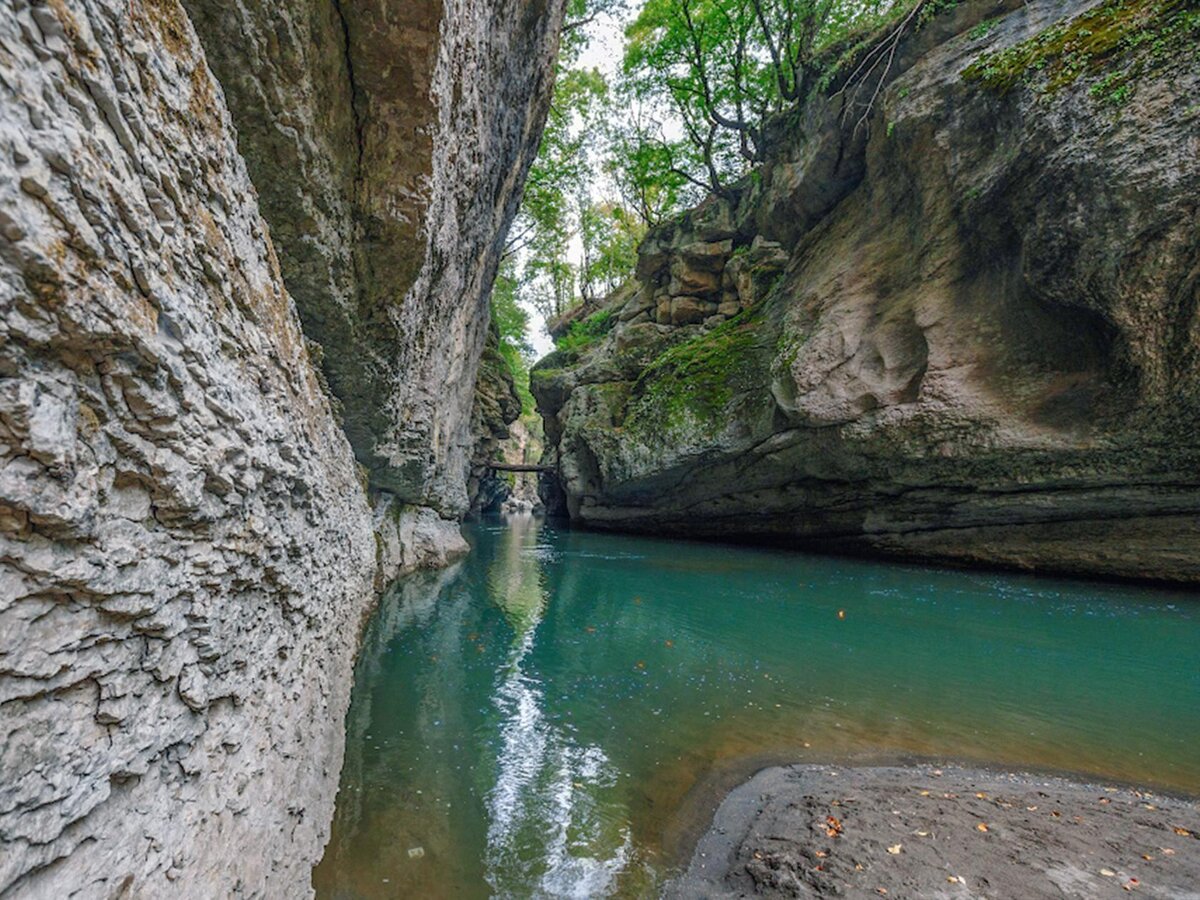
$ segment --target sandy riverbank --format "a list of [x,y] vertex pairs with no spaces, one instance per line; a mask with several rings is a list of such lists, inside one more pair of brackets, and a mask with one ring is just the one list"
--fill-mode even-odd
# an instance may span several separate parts
[[1183,900],[1200,900],[1200,801],[1129,788],[1000,770],[933,765],[862,767],[796,765],[766,769],[727,795],[697,847],[686,874],[668,885],[667,898],[805,897],[892,898],[1095,898],[1137,896]]

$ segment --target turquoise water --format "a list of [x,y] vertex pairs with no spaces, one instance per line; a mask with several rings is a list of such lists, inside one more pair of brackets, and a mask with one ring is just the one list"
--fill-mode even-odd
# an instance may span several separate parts
[[913,755],[1075,771],[1103,778],[1200,793],[1200,597],[1134,588],[555,530],[528,518],[470,529],[473,555],[453,570],[403,579],[384,600],[366,635],[347,724],[347,748],[331,842],[313,878],[319,898],[651,896],[731,782],[770,761],[882,760]]

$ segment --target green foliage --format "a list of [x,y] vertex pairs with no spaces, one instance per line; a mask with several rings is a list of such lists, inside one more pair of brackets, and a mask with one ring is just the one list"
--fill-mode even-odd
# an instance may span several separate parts
[[987,36],[995,27],[999,21],[998,17],[981,22],[968,32],[968,37],[974,40],[978,40]]
[[912,0],[646,0],[636,20],[628,27],[622,90],[632,103],[657,111],[660,119],[678,122],[680,135],[668,136],[665,129],[639,129],[633,140],[638,146],[653,145],[654,153],[641,152],[642,178],[661,183],[671,177],[680,199],[695,200],[695,191],[719,193],[765,157],[769,119],[823,85],[831,58],[823,51],[853,34],[901,12]]
[[1023,85],[1039,93],[1052,93],[1075,82],[1080,77],[1109,69],[1088,91],[1098,101],[1118,106],[1130,98],[1136,78],[1162,65],[1180,53],[1193,53],[1200,38],[1200,11],[1193,0],[1109,0],[1067,22],[1062,22],[1006,50],[984,54],[963,71],[963,78],[1003,94]]
[[523,414],[534,410],[534,401],[529,389],[529,359],[534,351],[528,339],[529,314],[518,305],[518,284],[512,260],[507,258],[502,264],[495,280],[490,300],[490,311],[491,319],[499,334],[499,351],[512,374],[517,391],[521,399]]
[[615,312],[611,310],[601,310],[584,319],[571,324],[567,332],[555,341],[556,348],[563,353],[575,356],[597,342],[612,329],[616,322]]
[[581,200],[579,207],[580,236],[583,255],[579,273],[580,291],[584,300],[595,300],[607,295],[629,277],[637,263],[637,247],[646,230],[644,223],[622,206],[609,203],[585,202]]

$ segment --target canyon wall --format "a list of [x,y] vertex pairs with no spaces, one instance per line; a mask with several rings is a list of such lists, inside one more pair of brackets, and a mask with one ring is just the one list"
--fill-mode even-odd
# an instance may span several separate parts
[[1020,3],[976,0],[921,19],[856,80],[853,61],[817,96],[772,124],[768,160],[754,176],[650,234],[640,250],[637,277],[601,305],[576,315],[576,351],[555,353],[535,366],[532,388],[543,413],[566,512],[588,526],[702,537],[780,541],[788,545],[1178,582],[1200,582],[1200,219],[1199,17],[1193,4],[1168,0]]
[[180,4],[174,0],[11,0],[0,19],[0,889],[2,897],[305,896],[328,832],[343,751],[343,726],[357,641],[379,587],[399,570],[444,562],[464,548],[453,519],[465,508],[470,415],[492,269],[544,116],[561,8],[536,2],[356,3],[300,3]]

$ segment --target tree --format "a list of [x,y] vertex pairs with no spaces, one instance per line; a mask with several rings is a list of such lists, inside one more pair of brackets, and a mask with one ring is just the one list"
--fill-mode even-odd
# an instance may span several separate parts
[[820,49],[889,10],[900,8],[900,0],[648,0],[628,30],[624,69],[627,90],[643,104],[664,106],[679,126],[680,137],[671,141],[663,133],[646,135],[657,154],[654,158],[659,170],[719,195],[728,193],[728,184],[765,158],[768,118],[807,96],[822,76]]

